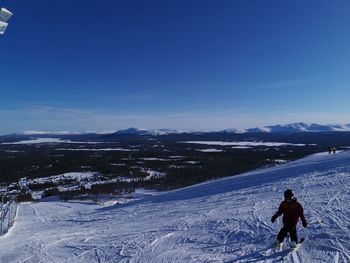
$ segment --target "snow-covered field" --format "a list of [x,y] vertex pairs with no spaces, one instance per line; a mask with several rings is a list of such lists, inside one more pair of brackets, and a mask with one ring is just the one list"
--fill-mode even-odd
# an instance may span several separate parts
[[[254,171],[243,175],[209,182],[190,187],[153,196],[147,196],[125,204],[100,206],[92,203],[55,201],[23,204],[19,206],[17,219],[15,225],[8,234],[0,238],[0,262],[16,262],[20,263],[41,262],[195,262],[350,262],[350,150],[334,155],[318,154],[293,162],[267,169]],[[268,245],[272,243],[281,225],[281,220],[272,224],[270,219],[282,199],[285,188],[293,189],[298,199],[304,206],[306,218],[309,224],[307,229],[299,229],[299,236],[307,238],[298,251],[287,254],[286,250],[263,253]]]
[[223,152],[223,150],[219,149],[211,148],[207,148],[209,149],[196,149],[196,151],[205,152],[210,152],[208,153],[213,152],[211,153],[219,152]]

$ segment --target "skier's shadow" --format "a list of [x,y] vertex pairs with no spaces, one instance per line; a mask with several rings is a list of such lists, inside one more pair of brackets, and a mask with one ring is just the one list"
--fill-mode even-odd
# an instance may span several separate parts
[[279,262],[284,261],[285,257],[288,255],[288,251],[283,250],[285,251],[274,252],[270,255],[265,255],[261,254],[263,253],[267,250],[265,249],[261,249],[250,254],[246,255],[230,260],[224,261],[226,263],[231,263],[239,261],[248,262],[262,262],[267,260],[271,260],[274,262]]

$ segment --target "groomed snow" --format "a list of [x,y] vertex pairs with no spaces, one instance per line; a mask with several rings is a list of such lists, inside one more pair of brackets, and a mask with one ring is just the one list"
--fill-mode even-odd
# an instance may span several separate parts
[[[50,201],[52,202],[26,203],[20,205],[16,222],[10,233],[0,238],[0,262],[82,262],[254,262],[350,262],[350,150],[334,155],[329,155],[325,153],[313,155],[297,161],[232,177],[200,184],[195,186],[139,199],[129,203],[102,207],[92,203]],[[285,188],[293,189],[299,201],[303,204],[309,228],[299,230],[299,236],[307,239],[298,251],[288,254],[285,250],[261,255],[266,247],[273,242],[281,224],[281,218],[274,225],[269,221],[282,199]]]

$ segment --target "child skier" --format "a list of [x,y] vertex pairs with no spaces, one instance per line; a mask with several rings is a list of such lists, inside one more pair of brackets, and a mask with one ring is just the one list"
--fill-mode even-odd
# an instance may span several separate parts
[[302,221],[302,225],[305,229],[307,227],[307,223],[303,212],[303,208],[294,196],[294,195],[291,189],[287,189],[284,193],[285,200],[281,203],[277,212],[271,217],[271,222],[274,223],[277,218],[283,214],[283,225],[282,229],[278,232],[277,238],[273,246],[278,247],[283,241],[288,232],[292,242],[291,246],[293,248],[297,246],[298,242],[296,227],[299,217]]

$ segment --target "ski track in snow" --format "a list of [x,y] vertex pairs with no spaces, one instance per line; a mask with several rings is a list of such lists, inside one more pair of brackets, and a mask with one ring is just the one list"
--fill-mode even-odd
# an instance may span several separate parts
[[[161,262],[342,262],[350,262],[350,152],[344,152],[336,155],[316,154],[294,162],[237,176],[209,182],[120,205],[104,207],[89,203],[77,202],[55,202],[25,203],[20,205],[15,225],[8,234],[0,238],[0,262],[32,263],[45,262]],[[290,252],[286,249],[275,251],[266,249],[274,240],[281,226],[281,217],[273,225],[269,219],[277,209],[286,188],[292,188],[304,208],[309,227],[305,230],[298,225],[298,235],[307,239],[297,251]],[[289,246],[285,240],[284,248]]]

